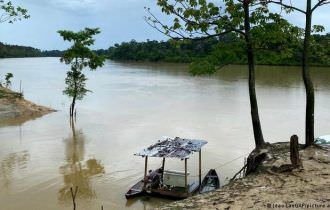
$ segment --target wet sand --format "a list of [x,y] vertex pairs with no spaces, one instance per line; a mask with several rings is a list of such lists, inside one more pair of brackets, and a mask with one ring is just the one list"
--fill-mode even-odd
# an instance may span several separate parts
[[0,127],[2,123],[7,126],[10,125],[16,125],[21,124],[25,122],[42,116],[55,111],[53,109],[35,104],[19,96],[19,94],[8,89],[0,86],[0,90],[2,95],[0,98]]

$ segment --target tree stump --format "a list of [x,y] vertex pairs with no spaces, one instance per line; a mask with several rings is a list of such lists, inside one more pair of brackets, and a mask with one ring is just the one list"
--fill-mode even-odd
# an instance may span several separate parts
[[255,149],[248,157],[247,159],[246,168],[244,176],[246,176],[251,173],[256,172],[259,165],[266,159],[268,151],[267,149],[259,150]]
[[298,137],[297,135],[293,135],[292,137],[291,135],[290,142],[290,157],[291,163],[294,168],[298,168],[302,166],[302,164],[299,156],[299,152]]

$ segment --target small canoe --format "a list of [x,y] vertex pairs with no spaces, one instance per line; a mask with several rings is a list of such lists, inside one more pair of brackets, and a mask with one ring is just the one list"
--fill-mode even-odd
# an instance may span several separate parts
[[143,190],[144,185],[144,181],[142,180],[140,181],[130,188],[128,191],[125,195],[126,199],[127,199],[139,196],[143,194],[144,192],[144,188]]
[[210,169],[210,170],[206,175],[203,180],[201,184],[200,193],[204,193],[216,190],[216,189],[220,188],[220,181],[215,169]]

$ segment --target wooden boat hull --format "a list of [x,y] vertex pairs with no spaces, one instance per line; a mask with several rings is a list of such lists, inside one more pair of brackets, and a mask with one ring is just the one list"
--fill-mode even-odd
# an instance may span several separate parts
[[213,191],[220,188],[220,181],[215,169],[210,169],[209,171],[204,178],[201,184],[200,191],[200,193],[206,193],[212,191]]
[[159,197],[164,197],[172,199],[182,199],[190,197],[192,194],[188,192],[172,191],[156,189],[154,189],[150,192],[150,196],[151,195]]
[[217,189],[220,188],[220,181],[218,176],[215,170],[211,168],[204,178],[200,187],[199,188],[198,184],[193,187],[187,191],[186,192],[184,188],[179,188],[179,187],[171,189],[172,190],[158,189],[153,189],[145,190],[144,187],[144,182],[145,181],[141,180],[132,187],[129,190],[125,195],[126,199],[128,199],[147,194],[147,195],[156,196],[166,197],[174,199],[183,199],[191,196],[199,192],[200,193],[204,193],[212,191]]
[[143,195],[145,192],[143,188],[144,187],[144,183],[142,179],[141,181],[140,181],[130,188],[126,194],[125,195],[126,199],[128,199]]

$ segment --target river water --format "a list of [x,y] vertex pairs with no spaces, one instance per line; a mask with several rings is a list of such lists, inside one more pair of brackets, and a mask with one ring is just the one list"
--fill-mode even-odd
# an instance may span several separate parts
[[[134,157],[134,153],[155,142],[165,136],[204,139],[209,143],[203,148],[202,163],[204,172],[211,168],[216,168],[223,185],[242,166],[246,155],[254,146],[253,135],[250,116],[247,83],[247,68],[243,66],[227,66],[211,77],[193,77],[189,75],[185,66],[176,64],[147,64],[106,62],[105,67],[93,72],[85,71],[88,78],[87,86],[92,92],[77,104],[77,121],[74,128],[70,128],[68,113],[70,100],[62,94],[67,67],[59,62],[59,58],[27,58],[23,59],[0,59],[0,76],[10,71],[15,75],[11,87],[17,91],[21,80],[25,98],[39,104],[51,107],[59,111],[21,124],[1,125],[0,133],[0,209],[72,209],[70,187],[78,186],[77,204],[79,209],[103,209],[151,209],[171,201],[157,198],[142,197],[127,202],[124,195],[128,188],[143,176],[144,160],[140,157]],[[292,134],[297,134],[303,144],[305,95],[299,67],[258,67],[257,71],[256,86],[261,120],[265,139],[270,142],[287,141]],[[316,89],[315,136],[329,134],[330,112],[330,68],[314,68],[312,73]],[[193,156],[189,161],[190,181],[196,179],[198,158]],[[179,160],[170,160],[166,166],[183,171],[184,163]],[[151,158],[150,167],[155,168],[160,165],[161,160]]]

